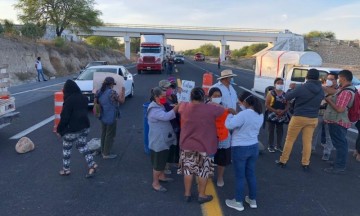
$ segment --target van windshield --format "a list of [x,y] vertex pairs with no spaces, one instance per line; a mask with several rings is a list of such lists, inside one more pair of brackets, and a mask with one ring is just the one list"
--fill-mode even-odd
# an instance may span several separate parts
[[141,47],[140,53],[160,53],[160,49],[161,51],[160,47]]
[[78,76],[77,80],[93,80],[93,76],[95,72],[106,72],[113,73],[117,74],[117,69],[115,68],[90,68],[88,69],[87,69],[82,73]]

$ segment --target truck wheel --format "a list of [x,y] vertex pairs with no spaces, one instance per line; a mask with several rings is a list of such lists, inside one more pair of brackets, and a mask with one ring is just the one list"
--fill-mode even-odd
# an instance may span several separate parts
[[139,70],[137,72],[138,74],[142,74],[140,73],[143,71]]

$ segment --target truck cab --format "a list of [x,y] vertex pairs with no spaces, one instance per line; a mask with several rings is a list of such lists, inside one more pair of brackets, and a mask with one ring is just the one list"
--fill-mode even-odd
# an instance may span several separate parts
[[162,35],[142,35],[141,40],[139,56],[137,64],[137,68],[138,74],[141,74],[143,70],[144,71],[160,71],[160,72],[164,70],[164,66],[165,60],[166,49],[164,45],[164,36]]

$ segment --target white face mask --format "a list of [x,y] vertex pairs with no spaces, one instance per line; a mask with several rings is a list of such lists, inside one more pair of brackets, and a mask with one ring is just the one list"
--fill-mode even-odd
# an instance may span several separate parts
[[242,110],[246,110],[246,107],[243,105],[239,105],[240,109]]
[[284,89],[284,85],[282,85],[276,84],[276,90],[283,90]]
[[326,84],[324,84],[328,87],[331,87],[333,85],[333,81],[329,80],[326,80]]
[[221,97],[217,98],[211,98],[211,101],[214,103],[220,104],[221,102]]
[[337,81],[337,85],[340,86],[341,86],[341,84],[338,78]]

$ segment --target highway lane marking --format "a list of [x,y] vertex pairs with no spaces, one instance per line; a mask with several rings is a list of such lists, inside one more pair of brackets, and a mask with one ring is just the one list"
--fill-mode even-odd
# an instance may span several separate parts
[[32,132],[45,125],[54,120],[55,116],[55,115],[52,116],[38,123],[23,131],[9,138],[10,139],[18,139]]
[[33,89],[20,92],[16,93],[12,93],[11,95],[13,96],[21,94],[30,92],[39,90],[55,86],[60,85],[65,83],[66,82],[62,82],[60,83],[59,83],[51,85],[46,86]]
[[207,194],[209,194],[213,196],[213,200],[209,202],[205,203],[201,205],[202,213],[205,216],[222,216],[223,214],[217,193],[213,182],[212,179],[208,179],[208,181],[205,192]]

